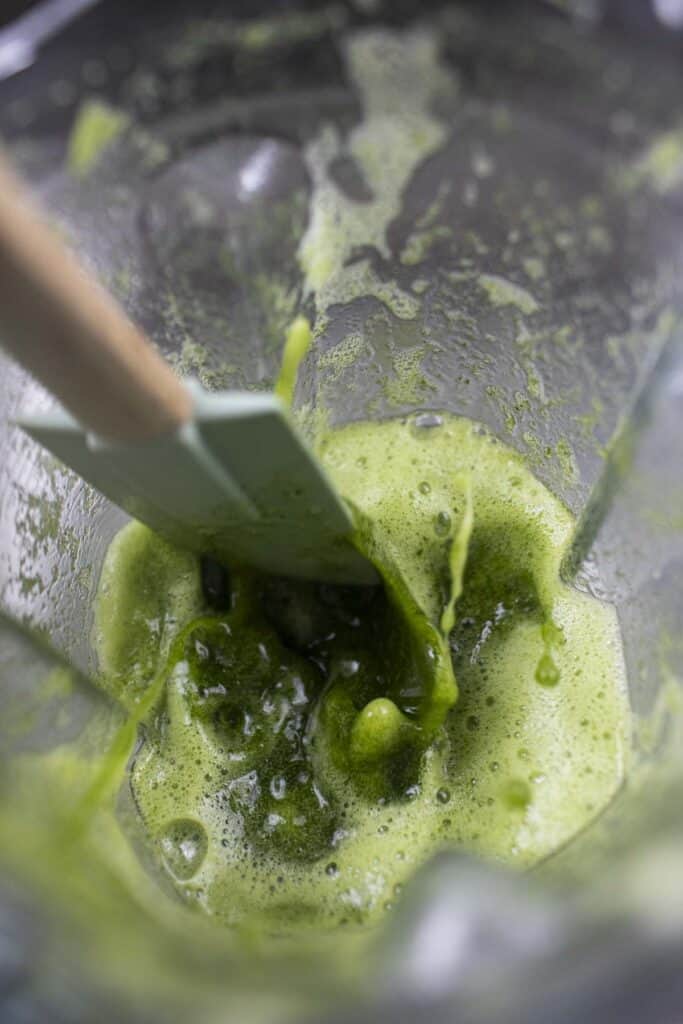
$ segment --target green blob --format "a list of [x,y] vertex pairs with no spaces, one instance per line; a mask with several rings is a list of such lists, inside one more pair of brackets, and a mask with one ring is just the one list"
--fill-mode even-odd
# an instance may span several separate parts
[[394,702],[387,698],[376,698],[365,706],[356,717],[351,731],[350,746],[350,753],[353,764],[359,766],[376,764],[391,756],[397,749],[404,738],[404,717]]
[[530,787],[524,780],[518,779],[510,779],[504,786],[502,790],[502,795],[504,803],[511,809],[516,810],[525,810],[531,801],[532,795]]
[[535,671],[535,679],[541,686],[552,687],[558,684],[560,680],[560,672],[552,657],[548,652],[544,652],[539,660],[538,664]]
[[70,135],[68,146],[67,165],[70,172],[76,176],[83,177],[94,167],[108,147],[131,123],[126,114],[99,100],[89,100],[80,107]]

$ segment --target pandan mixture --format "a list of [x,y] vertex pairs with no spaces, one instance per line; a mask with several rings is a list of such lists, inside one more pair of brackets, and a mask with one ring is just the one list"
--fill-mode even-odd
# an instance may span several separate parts
[[[602,221],[591,222],[585,258],[577,255],[585,218],[600,218],[602,200],[587,193],[573,207],[555,198],[547,180],[507,167],[510,112],[457,108],[453,128],[439,112],[456,101],[460,84],[442,55],[438,32],[351,32],[341,51],[363,117],[347,133],[324,121],[301,150],[310,186],[307,225],[296,246],[300,279],[276,309],[315,308],[315,341],[344,324],[335,344],[317,345],[318,407],[339,409],[348,394],[353,425],[320,429],[315,449],[354,516],[357,546],[378,568],[383,586],[343,588],[258,575],[235,559],[223,567],[173,548],[138,523],[124,528],[110,548],[99,586],[95,631],[102,685],[130,712],[130,734],[139,721],[139,743],[129,765],[129,786],[157,870],[184,900],[220,921],[280,934],[379,921],[418,867],[440,849],[462,849],[510,865],[529,867],[561,845],[601,811],[621,784],[628,745],[628,700],[615,610],[561,582],[559,569],[573,530],[573,518],[514,452],[473,421],[434,411],[404,414],[434,400],[422,359],[436,351],[447,402],[477,414],[465,390],[473,377],[513,373],[491,341],[499,331],[523,361],[529,394],[512,409],[487,376],[480,386],[504,407],[505,429],[514,431],[519,415],[530,455],[538,441],[523,412],[545,393],[531,356],[545,331],[556,351],[575,333],[573,324],[550,329],[527,321],[548,305],[547,253],[582,269],[596,265],[593,245],[612,246]],[[121,127],[98,108],[75,134],[70,152],[75,171],[85,173],[92,159],[90,135],[109,141]],[[367,376],[374,396],[385,398],[384,418],[363,423],[353,385]],[[204,236],[208,215],[189,188],[182,218],[197,213],[191,246]],[[424,168],[451,140],[457,140],[437,189]],[[361,198],[350,196],[331,170],[341,163],[363,183]],[[487,332],[480,362],[465,350],[481,313]],[[278,393],[291,399],[296,370],[287,351]],[[205,358],[193,340],[179,365],[203,374]],[[570,479],[575,471],[570,444],[561,436],[555,451]],[[252,327],[226,350],[248,360]],[[410,220],[403,204],[416,201],[418,176],[427,198]],[[253,167],[279,168],[271,148]],[[221,313],[230,331],[234,314],[226,297]],[[494,252],[481,238],[502,230]],[[195,276],[182,293],[194,303]],[[252,296],[248,273],[237,282]],[[543,400],[543,415],[560,407]]]
[[243,922],[274,932],[375,921],[388,911],[415,869],[439,849],[456,847],[520,867],[532,865],[563,843],[604,807],[621,782],[627,745],[628,707],[617,619],[612,608],[561,583],[558,570],[573,528],[573,518],[515,454],[474,422],[444,414],[421,414],[329,430],[319,444],[318,455],[355,515],[357,545],[378,568],[384,587],[339,587],[259,576],[236,564],[223,568],[171,547],[137,522],[125,527],[111,546],[101,579],[96,616],[96,637],[103,683],[131,712],[148,707],[128,781],[152,851],[181,897],[228,925]]

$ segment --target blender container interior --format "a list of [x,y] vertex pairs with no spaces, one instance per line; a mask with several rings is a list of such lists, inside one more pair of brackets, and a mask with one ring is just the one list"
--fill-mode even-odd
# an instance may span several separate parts
[[[121,724],[120,712],[85,680],[96,670],[90,644],[92,603],[104,552],[125,517],[30,442],[12,422],[19,412],[49,407],[50,398],[20,370],[0,356],[0,684],[2,691],[0,814],[3,860],[0,978],[5,1020],[86,1019],[174,1020],[192,1010],[198,1020],[359,1019],[390,1011],[395,1019],[463,1020],[670,1020],[683,1001],[678,969],[683,929],[681,722],[683,517],[681,273],[683,242],[683,131],[676,99],[681,90],[680,40],[647,18],[633,28],[595,7],[540,4],[390,4],[357,2],[322,6],[241,5],[96,5],[45,45],[31,68],[0,84],[0,131],[7,148],[34,186],[60,232],[179,369],[212,388],[268,389],[275,381],[285,329],[299,310],[315,321],[315,343],[302,368],[295,409],[310,437],[324,424],[391,416],[412,417],[416,430],[441,409],[468,416],[524,455],[538,477],[579,516],[608,459],[614,470],[573,584],[617,605],[637,736],[629,777],[609,808],[564,848],[527,876],[514,876],[451,853],[426,866],[367,950],[327,937],[312,950],[248,950],[176,904],[160,878],[147,902],[131,894],[124,880],[148,870],[129,800],[121,793],[115,818],[79,832],[79,809],[95,798],[96,762]],[[125,127],[86,173],[73,173],[73,123],[93,98],[124,113]],[[74,776],[66,790],[26,754],[75,744]],[[639,386],[664,351],[655,389],[625,439],[623,422]],[[314,244],[330,260],[326,277],[310,255]],[[609,455],[611,440],[622,431],[618,457]],[[326,251],[328,223],[334,224],[335,246]]]

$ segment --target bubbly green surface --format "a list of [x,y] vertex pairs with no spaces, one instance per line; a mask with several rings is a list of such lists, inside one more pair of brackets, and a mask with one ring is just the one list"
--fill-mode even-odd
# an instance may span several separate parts
[[110,549],[98,601],[96,638],[106,685],[131,709],[153,683],[163,694],[150,714],[129,775],[135,802],[159,865],[183,897],[223,920],[282,931],[376,920],[386,911],[416,867],[438,848],[456,845],[511,864],[531,865],[564,842],[604,807],[622,780],[629,711],[614,609],[559,583],[558,568],[572,529],[572,518],[513,453],[470,421],[428,413],[405,420],[355,424],[327,434],[318,454],[358,517],[358,542],[385,574],[385,591],[284,582],[233,571],[211,610],[201,596],[198,567],[136,523],[126,528]]

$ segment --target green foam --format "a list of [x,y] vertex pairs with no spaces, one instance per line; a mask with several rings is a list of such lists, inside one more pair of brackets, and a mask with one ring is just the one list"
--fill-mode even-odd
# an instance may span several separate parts
[[602,809],[619,787],[628,753],[629,710],[615,610],[560,583],[559,568],[574,520],[513,452],[469,420],[429,414],[410,419],[356,424],[324,434],[317,454],[356,514],[357,542],[385,574],[385,593],[232,575],[224,611],[198,610],[198,569],[137,524],[129,525],[109,551],[97,616],[105,685],[128,705],[132,695],[153,687],[142,742],[129,779],[151,851],[181,897],[222,922],[281,933],[377,922],[390,909],[401,887],[432,852],[455,846],[517,867],[531,866],[565,842]]

